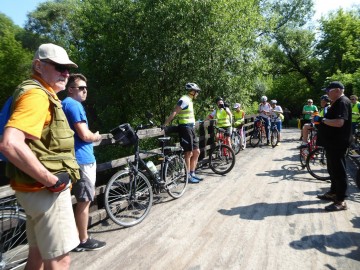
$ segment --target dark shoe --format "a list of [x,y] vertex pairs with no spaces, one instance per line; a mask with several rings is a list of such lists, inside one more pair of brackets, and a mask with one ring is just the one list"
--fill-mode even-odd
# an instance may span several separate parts
[[267,145],[268,145],[269,147],[270,143],[268,140],[266,144]]
[[194,183],[192,184],[198,183],[200,183],[198,182],[200,181],[195,178],[190,176],[188,179],[188,183]]
[[199,181],[205,180],[204,179],[204,178],[194,175],[191,177]]
[[324,194],[321,194],[317,195],[317,199],[318,198],[322,200],[335,201],[336,199],[336,194],[335,194],[328,192]]
[[81,243],[73,250],[79,252],[85,251],[98,250],[104,248],[106,244],[106,242],[99,241],[91,238],[89,237],[85,243]]
[[338,211],[347,210],[347,205],[344,201],[342,202],[335,202],[332,204],[325,207],[325,210],[330,212],[333,211]]

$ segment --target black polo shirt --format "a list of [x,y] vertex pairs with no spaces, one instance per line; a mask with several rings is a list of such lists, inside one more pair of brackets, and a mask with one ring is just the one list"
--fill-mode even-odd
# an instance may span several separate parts
[[351,102],[346,96],[342,96],[334,102],[330,107],[324,117],[327,119],[343,119],[345,124],[341,127],[332,127],[327,125],[323,123],[320,124],[318,130],[318,144],[327,148],[341,149],[349,147],[351,140],[352,136],[351,125],[352,109]]

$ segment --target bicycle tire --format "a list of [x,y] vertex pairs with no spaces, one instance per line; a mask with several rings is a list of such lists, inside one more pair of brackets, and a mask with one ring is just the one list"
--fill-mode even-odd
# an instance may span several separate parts
[[271,144],[273,148],[277,146],[278,142],[278,137],[279,133],[277,129],[273,130],[272,129],[271,136]]
[[360,169],[358,169],[357,172],[355,181],[358,188],[360,189]]
[[241,148],[241,139],[242,139],[239,133],[237,132],[233,132],[231,138],[232,148],[234,151],[235,155],[236,155],[240,152]]
[[188,182],[188,174],[186,166],[185,161],[181,156],[177,155],[173,155],[168,158],[165,164],[164,170],[165,182],[165,186],[166,190],[171,197],[175,199],[180,198],[185,192]]
[[306,168],[306,160],[309,153],[309,147],[305,147],[307,148],[300,148],[300,153],[299,158],[300,156],[300,161],[302,168]]
[[132,178],[133,177],[127,169],[114,174],[106,185],[104,202],[106,211],[111,220],[117,224],[126,227],[130,227],[142,222],[149,213],[153,202],[153,196],[152,187],[146,176],[142,173],[138,172],[136,180]]
[[259,145],[261,138],[262,134],[261,136],[261,131],[258,129],[254,129],[250,137],[250,145],[253,147],[255,147]]
[[26,214],[19,212],[18,208],[13,208],[15,209],[0,210],[0,269],[2,270],[15,269],[22,266],[26,263],[28,254],[28,245],[26,235]]
[[214,173],[222,175],[227,173],[231,171],[233,168],[235,164],[235,154],[232,148],[227,145],[217,145],[216,147],[211,150],[210,149],[209,158],[209,166]]
[[316,179],[325,181],[331,179],[327,170],[326,158],[325,151],[323,147],[318,147],[309,153],[308,157],[307,155],[306,165],[308,172]]

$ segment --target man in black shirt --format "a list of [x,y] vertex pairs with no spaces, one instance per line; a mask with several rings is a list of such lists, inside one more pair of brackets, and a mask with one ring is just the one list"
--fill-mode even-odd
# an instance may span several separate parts
[[351,117],[352,113],[351,102],[344,94],[344,85],[340,82],[335,81],[330,83],[326,89],[324,89],[332,101],[332,104],[323,118],[317,116],[317,120],[321,122],[318,134],[318,144],[325,147],[327,162],[327,168],[330,176],[331,184],[330,190],[326,193],[318,196],[320,199],[333,201],[333,204],[326,206],[324,210],[331,211],[347,210],[347,206],[344,200],[346,196],[347,186],[346,164],[345,157],[346,151],[350,144],[351,140]]

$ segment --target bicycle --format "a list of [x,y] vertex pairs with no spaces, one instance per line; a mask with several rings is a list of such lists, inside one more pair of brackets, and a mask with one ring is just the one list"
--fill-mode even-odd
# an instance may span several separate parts
[[15,197],[11,196],[0,200],[0,270],[15,269],[22,266],[26,263],[27,259],[28,251],[28,245],[26,235],[26,216],[24,211],[19,205]]
[[236,155],[242,150],[246,148],[246,137],[242,126],[238,127],[234,127],[231,135],[232,147]]
[[227,139],[229,136],[223,128],[219,128],[215,126],[216,132],[217,145],[214,148],[210,149],[209,156],[209,166],[213,172],[218,174],[223,175],[231,171],[235,164],[235,153],[231,146],[227,144]]
[[330,179],[330,176],[328,172],[327,167],[326,152],[324,148],[319,146],[312,150],[307,157],[306,162],[306,166],[309,173],[315,178],[319,180],[325,181]]
[[309,143],[305,146],[307,147],[301,147],[300,150],[300,160],[302,168],[304,168],[307,166],[306,163],[307,158],[310,152],[311,152],[318,147],[316,145],[317,137],[317,133],[315,127],[311,127],[309,135]]
[[279,133],[280,133],[277,127],[276,120],[280,118],[278,116],[276,117],[271,117],[270,135],[270,141],[273,148],[277,146],[279,141],[278,140],[278,139],[280,135]]
[[259,143],[262,143],[264,139],[264,142],[266,138],[265,121],[259,116],[257,116],[254,122],[254,128],[252,133],[250,137],[250,145],[253,147],[255,147],[259,145]]
[[[150,125],[140,125],[136,127],[135,132],[129,124],[123,124],[111,131],[115,140],[124,146],[129,145],[134,145],[135,152],[133,161],[128,158],[126,168],[114,174],[106,185],[105,192],[105,208],[108,215],[116,224],[126,227],[133,226],[143,221],[148,214],[152,206],[153,200],[153,195],[165,191],[174,199],[180,198],[185,192],[188,182],[188,174],[183,156],[183,149],[179,147],[166,147],[165,145],[170,139],[170,137],[162,137],[158,138],[161,145],[161,152],[140,150],[139,143],[139,138],[137,134],[140,129],[146,129],[153,126],[152,122]],[[154,166],[148,166],[139,154],[154,155],[161,161],[159,171],[155,172],[156,168],[148,168]],[[145,174],[138,169],[145,169]]]

